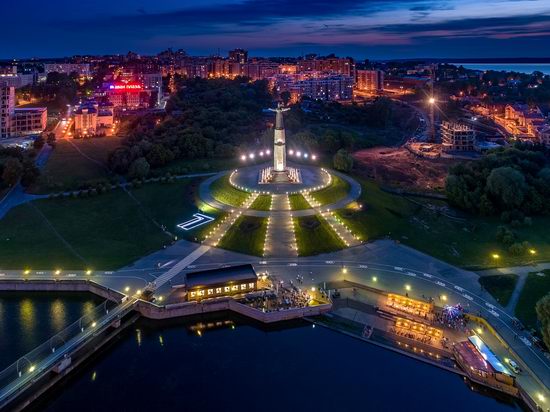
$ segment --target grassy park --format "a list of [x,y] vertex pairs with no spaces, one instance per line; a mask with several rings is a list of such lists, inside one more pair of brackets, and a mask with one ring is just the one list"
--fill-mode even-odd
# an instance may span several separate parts
[[[175,228],[176,224],[186,221],[198,210],[195,205],[194,192],[199,180],[184,179],[171,183],[146,185],[131,190],[131,196],[121,188],[95,197],[79,198],[44,199],[21,205],[11,210],[0,222],[0,267],[7,269],[27,267],[45,269],[60,267],[74,269],[87,268],[115,269],[125,265],[172,242],[172,238],[162,231],[159,226],[164,225],[171,234],[191,239],[202,236],[210,225],[205,225],[188,232]],[[216,211],[204,209],[204,213],[216,217]]]
[[350,190],[350,186],[348,182],[338,177],[339,176],[332,175],[332,180],[331,184],[327,187],[318,191],[311,193],[312,197],[323,205],[333,203],[338,201],[346,196]]
[[537,317],[535,307],[537,301],[550,292],[550,270],[542,270],[540,273],[529,273],[525,284],[520,295],[515,311],[516,317],[528,328],[537,328]]
[[481,276],[478,280],[481,286],[485,289],[503,306],[507,305],[511,297],[518,279],[518,276],[513,274],[505,274],[501,275],[497,275]]
[[362,193],[358,201],[351,204],[346,208],[338,210],[337,214],[348,227],[366,241],[388,237],[452,264],[476,270],[499,266],[510,266],[526,264],[536,261],[550,260],[550,233],[546,228],[550,226],[550,217],[534,217],[532,226],[524,226],[514,229],[520,239],[528,241],[536,251],[535,255],[512,256],[496,239],[497,227],[503,224],[498,218],[481,218],[468,216],[462,219],[451,218],[430,207],[426,207],[426,203],[383,191],[376,183],[370,180],[357,179],[362,185]]
[[263,218],[250,216],[240,216],[227,232],[221,240],[219,244],[220,247],[237,252],[261,256],[263,255],[263,249],[267,227],[267,218]]
[[310,207],[309,203],[306,200],[302,194],[298,193],[296,194],[291,194],[288,196],[291,209],[292,210],[300,210],[309,209]]
[[76,189],[85,184],[112,178],[107,168],[107,160],[110,153],[121,144],[121,139],[116,137],[106,137],[104,138],[82,139],[61,139],[57,141],[56,146],[52,153],[37,182],[30,190],[34,193],[45,193],[65,190]]
[[210,185],[210,189],[213,197],[220,202],[233,206],[237,207],[241,206],[250,194],[244,191],[234,188],[229,182],[229,176],[227,175],[216,180]]
[[325,220],[315,216],[307,216],[305,217],[297,217],[293,218],[294,228],[299,254],[301,256],[313,255],[330,252],[345,248],[345,245]]
[[272,201],[271,195],[267,195],[263,194],[257,197],[250,207],[250,209],[262,211],[269,211]]

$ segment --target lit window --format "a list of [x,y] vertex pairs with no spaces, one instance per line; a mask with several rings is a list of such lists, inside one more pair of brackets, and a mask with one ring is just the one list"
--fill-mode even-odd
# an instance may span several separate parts
[[212,295],[214,293],[213,289],[208,289],[207,293],[208,295]]
[[246,286],[248,285],[244,284],[239,285],[241,286],[241,290],[244,290],[248,287]]
[[222,288],[216,288],[216,294],[218,294],[222,293]]
[[255,286],[254,283],[249,283],[249,287],[250,289],[254,289]]
[[205,291],[204,290],[200,290],[197,292],[198,296],[203,296],[205,295]]
[[224,287],[224,291],[227,293],[228,292],[230,292],[230,288],[231,287],[228,286]]
[[191,297],[195,297],[196,296],[196,292],[192,291],[190,294]]
[[233,285],[231,288],[232,291],[238,291],[239,289],[238,285]]

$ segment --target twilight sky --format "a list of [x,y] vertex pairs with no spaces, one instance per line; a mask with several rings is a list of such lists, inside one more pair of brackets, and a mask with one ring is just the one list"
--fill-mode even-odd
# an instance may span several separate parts
[[237,47],[248,48],[251,55],[262,56],[298,55],[313,52],[327,54],[332,52],[357,58],[464,57],[550,57],[550,0],[159,0],[155,1],[137,0],[25,0],[24,2],[8,1],[3,4],[2,35],[0,39],[0,58],[51,57],[81,54],[125,53],[130,50],[140,53],[155,53],[168,47],[182,48],[192,54],[207,55]]

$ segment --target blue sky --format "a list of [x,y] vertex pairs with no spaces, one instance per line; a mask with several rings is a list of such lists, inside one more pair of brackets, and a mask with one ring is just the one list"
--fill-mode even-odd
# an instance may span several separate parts
[[0,41],[0,58],[49,57],[83,54],[124,53],[131,50],[140,53],[155,53],[168,47],[181,48],[192,54],[207,55],[237,47],[248,48],[252,55],[266,56],[297,55],[313,52],[326,54],[332,52],[357,58],[470,57],[550,57],[550,0],[544,0],[338,0],[205,0],[199,1],[177,0],[90,0],[82,2],[63,0],[26,0],[22,2],[9,1],[1,6],[5,16]]

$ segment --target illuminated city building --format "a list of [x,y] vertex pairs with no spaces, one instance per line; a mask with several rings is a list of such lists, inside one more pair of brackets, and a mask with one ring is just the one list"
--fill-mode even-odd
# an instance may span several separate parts
[[12,119],[14,114],[15,102],[15,90],[13,86],[8,86],[6,82],[0,82],[0,138],[10,137],[12,133]]
[[[186,291],[186,300],[191,301],[227,296],[231,296],[249,293],[257,290],[257,283],[258,279],[255,270],[251,264],[241,265],[203,271],[194,272],[186,274],[186,281],[184,286]],[[177,288],[182,286],[173,286]]]
[[374,93],[383,91],[384,87],[384,72],[380,70],[357,70],[357,77],[356,86],[358,90]]
[[243,49],[235,49],[230,51],[229,50],[228,57],[231,62],[236,62],[242,65],[243,64],[247,63],[248,59],[248,51],[247,51]]
[[68,74],[75,73],[82,77],[91,77],[90,64],[88,63],[45,63],[44,66],[44,71],[46,75],[53,72]]
[[12,131],[14,136],[22,136],[42,133],[46,128],[47,124],[47,107],[38,107],[36,108],[15,108],[12,120]]

